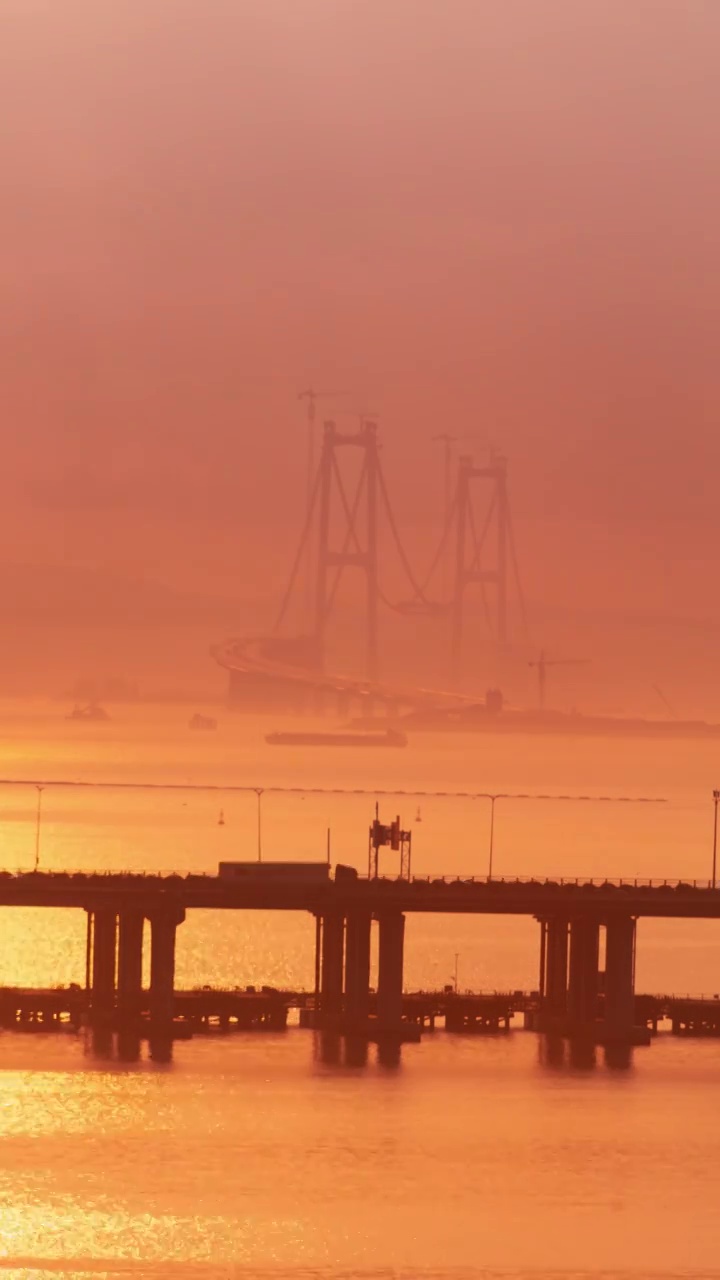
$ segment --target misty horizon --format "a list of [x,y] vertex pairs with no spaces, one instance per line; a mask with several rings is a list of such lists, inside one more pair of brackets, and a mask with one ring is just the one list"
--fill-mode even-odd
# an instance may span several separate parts
[[[609,645],[619,685],[641,677],[640,643],[627,631],[627,661],[620,658],[628,616],[658,628],[651,646],[658,673],[695,709],[716,704],[712,640],[720,612],[711,583],[720,524],[712,480],[720,460],[715,427],[720,393],[711,330],[718,266],[717,84],[712,52],[720,35],[720,14],[705,4],[523,2],[511,9],[456,0],[449,12],[426,0],[392,6],[210,2],[199,28],[184,0],[168,15],[137,1],[113,10],[74,0],[61,8],[40,0],[4,5],[1,65],[11,127],[3,136],[3,414],[8,424],[0,518],[5,608],[20,630],[5,665],[23,683],[44,683],[22,629],[44,612],[58,626],[137,624],[198,627],[198,639],[184,646],[197,674],[223,632],[269,627],[291,565],[305,505],[305,386],[346,392],[318,402],[318,423],[331,416],[344,428],[376,414],[396,517],[418,573],[432,553],[443,518],[441,431],[474,437],[456,447],[484,457],[492,446],[508,455],[511,504],[533,638],[521,650],[585,651],[600,671]],[[420,642],[429,671],[441,672],[443,639],[431,628]],[[338,601],[347,634],[359,596],[352,584]],[[83,644],[81,626],[77,667],[96,666],[95,641]],[[577,676],[577,696],[593,700],[593,676]],[[391,590],[400,578],[385,546],[383,562]],[[403,651],[400,631],[388,621],[390,654]],[[707,645],[677,643],[707,624]],[[335,663],[354,662],[339,640]],[[486,652],[478,604],[477,642]],[[599,698],[614,702],[610,678]]]

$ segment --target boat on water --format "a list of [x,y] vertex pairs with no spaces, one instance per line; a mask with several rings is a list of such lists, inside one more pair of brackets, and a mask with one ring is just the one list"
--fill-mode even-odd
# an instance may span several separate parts
[[76,705],[71,712],[67,715],[66,719],[75,721],[88,722],[105,722],[110,719],[109,715],[105,709],[96,704],[89,704],[85,705]]
[[323,732],[301,731],[277,732],[266,735],[265,741],[272,745],[335,747],[406,747],[408,738],[403,732],[393,729],[379,730]]

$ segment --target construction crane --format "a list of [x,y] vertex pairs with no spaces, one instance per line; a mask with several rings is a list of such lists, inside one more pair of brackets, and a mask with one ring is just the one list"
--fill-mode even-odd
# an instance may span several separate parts
[[547,671],[548,667],[572,665],[584,665],[590,661],[586,659],[546,659],[545,650],[541,650],[538,659],[528,663],[529,668],[537,668],[538,678],[538,705],[541,710],[545,710]]

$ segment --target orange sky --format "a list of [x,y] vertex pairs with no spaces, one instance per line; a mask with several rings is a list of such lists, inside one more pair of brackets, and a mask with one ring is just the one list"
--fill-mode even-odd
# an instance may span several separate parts
[[714,595],[720,383],[715,337],[720,253],[720,93],[716,71],[720,10],[713,0],[342,0],[122,0],[1,0],[0,69],[4,125],[0,134],[1,407],[5,425],[0,518],[5,564],[64,564],[147,576],[182,590],[208,589],[253,600],[277,594],[266,580],[287,563],[301,516],[304,436],[295,393],[310,382],[349,389],[347,404],[380,412],[386,471],[411,548],[424,553],[441,499],[436,431],[478,432],[510,453],[515,516],[527,594],[537,604],[718,619]]

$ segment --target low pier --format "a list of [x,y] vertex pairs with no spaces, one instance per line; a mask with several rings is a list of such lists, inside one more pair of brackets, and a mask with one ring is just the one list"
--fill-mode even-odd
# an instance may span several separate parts
[[[696,1037],[720,1037],[720,999],[717,995],[712,997],[685,997],[681,996],[649,998],[651,1011],[651,1024],[657,1032],[658,1021],[662,1019],[670,1021],[672,1034]],[[640,1001],[649,1001],[641,997]]]
[[78,1031],[87,1022],[88,1002],[86,993],[80,986],[75,985],[65,988],[0,988],[0,1029],[5,1030],[35,1031],[44,1032],[62,1030]]
[[[297,1012],[297,1026],[320,1031],[333,1042],[348,1039],[356,1064],[363,1058],[357,1045],[373,1041],[385,1047],[421,1039],[421,1033],[443,1032],[468,1036],[504,1034],[515,1028],[541,1032],[548,1045],[545,1057],[565,1060],[557,1045],[566,1040],[576,1047],[575,1058],[582,1064],[583,1047],[602,1045],[608,1050],[649,1043],[661,1029],[678,1036],[720,1038],[720,996],[635,995],[631,1037],[606,1036],[600,994],[599,1015],[591,1028],[559,1030],[548,1023],[539,991],[483,992],[444,990],[403,992],[401,1008],[401,1035],[386,1035],[377,1024],[378,993],[370,988],[364,1022],[324,1021],[313,992],[251,987],[228,989],[206,987],[173,991],[171,1023],[164,1039],[152,1021],[152,991],[142,989],[135,1003],[131,1023],[118,1003],[115,1014],[100,1024],[94,1020],[91,993],[75,983],[65,987],[43,988],[13,987],[0,988],[0,1030],[33,1033],[93,1031],[93,1042],[106,1057],[116,1038],[120,1057],[133,1060],[145,1039],[161,1057],[171,1041],[210,1035],[226,1036],[242,1032],[283,1032],[288,1029],[291,1010]],[[341,1059],[338,1051],[329,1057]]]

